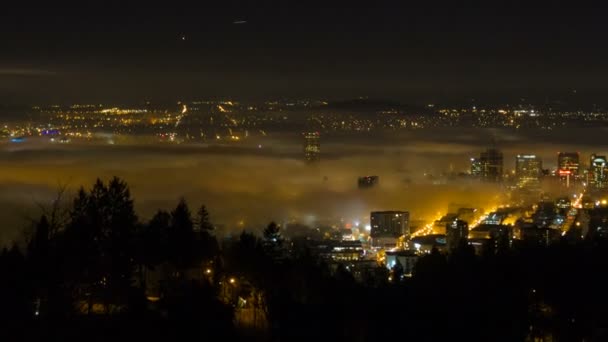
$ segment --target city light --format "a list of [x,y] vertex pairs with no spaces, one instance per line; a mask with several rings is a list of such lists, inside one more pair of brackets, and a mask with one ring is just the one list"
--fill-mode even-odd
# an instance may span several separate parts
[[602,266],[608,255],[608,153],[605,145],[607,129],[605,10],[600,6],[522,3],[515,6],[444,4],[432,2],[320,6],[301,1],[296,7],[249,4],[106,6],[59,6],[54,3],[32,6],[12,1],[3,5],[0,79],[0,185],[2,192],[0,248],[0,314],[8,326],[1,332],[6,341],[99,339],[178,340],[263,340],[512,341],[603,340],[608,322]]

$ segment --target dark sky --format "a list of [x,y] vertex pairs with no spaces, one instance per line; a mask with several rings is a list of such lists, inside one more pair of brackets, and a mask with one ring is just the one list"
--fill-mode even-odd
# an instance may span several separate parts
[[[163,7],[147,3],[111,5],[97,1],[76,6],[21,4],[4,7],[0,13],[0,101],[5,103],[76,102],[138,102],[148,98],[157,101],[217,97],[257,98],[302,97],[346,98],[360,96],[395,99],[415,103],[477,100],[503,102],[524,98],[540,102],[557,100],[608,103],[608,13],[604,7],[583,5],[579,2],[491,1],[474,3],[459,1],[367,1],[367,6],[357,6],[358,2],[342,3],[298,1],[299,5],[287,2],[247,1],[201,1],[196,5],[165,1]],[[247,24],[233,24],[242,19]]]

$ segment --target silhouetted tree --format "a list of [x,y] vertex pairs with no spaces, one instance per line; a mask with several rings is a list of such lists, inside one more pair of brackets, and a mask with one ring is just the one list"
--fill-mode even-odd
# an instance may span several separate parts
[[210,221],[209,213],[207,210],[205,205],[203,205],[198,209],[197,214],[197,228],[202,232],[206,232],[210,233],[214,228],[213,224]]
[[[211,226],[206,210],[199,210],[196,230],[185,200],[181,200],[171,213],[160,211],[145,225],[138,224],[127,185],[116,177],[105,184],[99,179],[88,192],[81,188],[72,204],[68,223],[55,229],[49,215],[41,216],[23,254],[17,246],[0,251],[0,325],[4,339],[17,340],[27,334],[52,340],[81,339],[156,339],[172,334],[176,339],[221,337],[232,341],[233,307],[220,301],[219,282],[231,277],[237,278],[233,294],[247,300],[248,305],[264,310],[275,340],[377,340],[381,339],[428,340],[484,340],[518,341],[551,334],[556,340],[605,340],[608,323],[608,300],[604,294],[608,282],[601,270],[608,268],[608,239],[599,233],[584,240],[567,236],[546,248],[535,244],[503,244],[504,253],[492,251],[479,257],[467,243],[459,246],[448,257],[435,249],[428,255],[420,256],[412,278],[391,286],[386,285],[389,269],[379,265],[365,273],[372,275],[362,284],[356,283],[350,264],[321,261],[304,243],[299,254],[283,255],[281,228],[275,223],[268,224],[261,239],[246,231],[232,244],[220,252],[215,239],[204,226]],[[186,279],[169,279],[161,299],[155,303],[148,302],[142,290],[132,285],[135,265],[151,267],[169,260],[180,272],[205,259],[218,265],[225,261],[227,274],[217,267],[210,282]],[[105,303],[107,307],[119,305],[127,309],[116,315],[100,317],[73,314],[75,304],[87,303]],[[392,270],[393,278],[398,279],[403,267],[398,262]],[[407,321],[409,329],[391,329]]]
[[[108,184],[105,197],[101,199],[105,205],[105,210],[101,210],[102,216],[104,223],[104,231],[105,243],[103,247],[104,253],[108,256],[104,261],[104,271],[107,275],[107,282],[111,295],[120,293],[120,296],[127,296],[132,282],[134,266],[134,248],[133,244],[137,221],[137,217],[134,210],[133,201],[130,195],[130,191],[126,183],[115,176]],[[103,209],[103,204],[99,206]]]
[[256,248],[258,244],[258,241],[256,237],[253,233],[242,231],[239,237],[239,247],[241,251],[245,251],[243,255],[250,254],[246,252],[250,252],[253,253],[253,252]]
[[[17,245],[14,243],[10,250],[4,249],[0,255],[0,286],[0,317],[0,323],[21,324],[26,322],[34,316],[34,306],[32,301],[30,284],[28,281],[26,271],[26,261],[24,256]],[[9,324],[8,328],[11,328]]]
[[265,228],[263,233],[265,240],[277,244],[282,242],[281,234],[280,232],[280,228],[274,221],[269,223],[269,225]]
[[66,227],[61,240],[61,245],[58,251],[60,255],[57,260],[64,259],[63,263],[59,265],[61,276],[61,286],[71,295],[78,296],[78,293],[85,293],[89,312],[92,308],[95,297],[98,297],[99,289],[93,286],[101,281],[102,275],[99,259],[101,252],[100,236],[96,218],[91,217],[89,205],[90,201],[89,195],[82,187],[74,199],[70,215],[69,222]]
[[443,277],[447,268],[447,264],[446,257],[439,252],[437,248],[433,248],[430,254],[420,257],[414,269],[413,274],[414,278],[423,279],[424,281],[428,281],[433,282]]
[[45,215],[42,215],[36,226],[34,234],[28,245],[28,257],[31,259],[36,259],[36,261],[47,258],[49,253],[50,243],[49,238],[49,234],[50,226],[48,221]]
[[194,263],[195,254],[194,247],[194,237],[193,223],[191,213],[185,200],[182,197],[176,207],[171,213],[171,222],[168,235],[169,249],[169,259],[172,263],[179,271],[183,271]]
[[139,225],[135,244],[136,248],[136,260],[138,268],[139,283],[144,292],[147,286],[146,282],[148,271],[153,270],[161,263],[168,261],[167,246],[168,248],[167,237],[169,230],[171,216],[167,211],[158,210],[157,212],[147,224]]
[[225,254],[227,270],[232,273],[234,273],[245,277],[259,287],[267,271],[267,267],[263,249],[256,236],[252,233],[244,231],[240,234],[239,238]]
[[176,340],[205,339],[211,337],[230,340],[234,340],[232,333],[232,323],[234,312],[232,307],[223,303],[219,300],[215,289],[208,284],[201,284],[194,282],[181,282],[175,284],[179,287],[173,291],[174,295],[167,299],[166,304],[169,321],[174,328],[173,330],[178,338]]
[[148,223],[143,227],[143,231],[141,235],[142,253],[142,263],[148,267],[152,268],[167,260],[167,237],[170,229],[171,219],[171,215],[167,212],[159,209],[157,212]]
[[197,212],[197,218],[196,222],[198,230],[196,233],[196,244],[195,248],[197,261],[201,261],[205,260],[209,261],[215,259],[219,251],[219,246],[216,239],[212,234],[214,227],[210,219],[209,213],[204,205],[202,205]]
[[68,257],[74,259],[69,263],[67,273],[83,293],[88,293],[89,309],[95,299],[100,300],[105,303],[106,311],[110,309],[110,304],[118,304],[125,300],[132,284],[134,266],[134,236],[137,220],[127,184],[115,176],[106,186],[102,181],[98,179],[88,194],[81,188],[74,202],[70,217],[70,222],[66,228],[64,246]]
[[37,302],[38,308],[36,309],[39,315],[47,311],[46,304],[49,288],[51,285],[52,268],[55,268],[51,260],[49,234],[50,226],[46,216],[42,215],[37,225],[33,236],[28,245],[27,261],[30,281],[33,287],[33,300]]

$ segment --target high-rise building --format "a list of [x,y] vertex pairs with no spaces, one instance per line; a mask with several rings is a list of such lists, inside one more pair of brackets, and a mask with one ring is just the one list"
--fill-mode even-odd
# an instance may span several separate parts
[[452,251],[461,245],[465,244],[467,240],[469,231],[467,222],[462,220],[457,219],[446,225],[446,233],[447,247],[448,251]]
[[479,160],[481,168],[481,177],[484,181],[493,182],[498,182],[502,180],[503,172],[503,156],[502,152],[495,148],[490,148],[481,153]]
[[558,170],[570,170],[573,175],[577,175],[579,172],[579,152],[558,152]]
[[476,177],[480,177],[482,173],[482,169],[481,165],[480,160],[479,158],[471,158],[470,161],[471,161],[470,172],[472,176]]
[[597,154],[592,154],[590,158],[589,184],[598,189],[605,188],[608,184],[607,185],[608,175],[608,162],[605,156],[595,155]]
[[319,132],[309,132],[304,134],[305,140],[304,150],[305,158],[306,162],[317,162],[320,158],[320,136]]
[[371,188],[375,186],[379,183],[379,177],[377,176],[366,176],[362,177],[358,177],[358,188],[361,189]]
[[517,186],[520,188],[537,188],[539,187],[541,172],[542,174],[542,162],[540,158],[535,155],[516,155],[516,168]]
[[558,152],[558,164],[557,173],[560,178],[561,183],[567,187],[574,183],[579,172],[579,168],[580,164],[579,159],[579,153],[575,152]]
[[409,224],[409,212],[405,211],[377,211],[375,212],[371,212],[370,219],[371,230],[370,235],[372,239],[372,243],[375,247],[381,245],[380,241],[385,240],[393,242],[394,239],[396,244],[396,239],[402,236],[409,237],[410,233]]

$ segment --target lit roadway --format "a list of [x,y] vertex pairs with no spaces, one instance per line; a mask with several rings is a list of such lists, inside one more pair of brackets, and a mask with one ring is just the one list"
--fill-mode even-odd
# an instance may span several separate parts
[[[442,213],[438,213],[438,216],[432,220],[423,227],[412,234],[411,233],[411,238],[429,235],[437,233],[438,232],[434,232],[434,223],[443,217]],[[493,212],[497,210],[499,206],[495,206],[486,212],[488,213],[481,216],[474,222],[469,224],[469,229],[473,229],[483,222],[488,216],[488,214]]]
[[[441,219],[443,215],[439,211],[437,217],[415,232],[411,234],[411,238],[429,235],[437,233],[438,232],[434,232],[434,225],[435,221]],[[487,218],[489,214],[496,211],[503,206],[496,205],[487,210],[486,214],[482,215],[475,221],[469,224],[469,230],[473,229],[483,223]],[[562,231],[568,230],[575,221],[575,217],[569,216],[568,214],[567,218],[562,226]],[[579,209],[582,207],[582,200],[584,191],[577,195],[576,199],[573,203],[571,207]]]
[[[573,216],[569,215],[566,215],[566,220],[565,220],[561,230],[562,230],[562,235],[565,235],[566,231],[568,231],[572,226],[576,220],[577,215]],[[575,201],[572,204],[572,208],[575,208],[580,210],[582,207],[582,200],[584,192],[584,189],[577,197]]]
[[439,212],[438,215],[435,219],[432,220],[422,228],[411,234],[411,238],[433,234],[433,230],[434,222],[437,220],[441,219],[442,216]]

